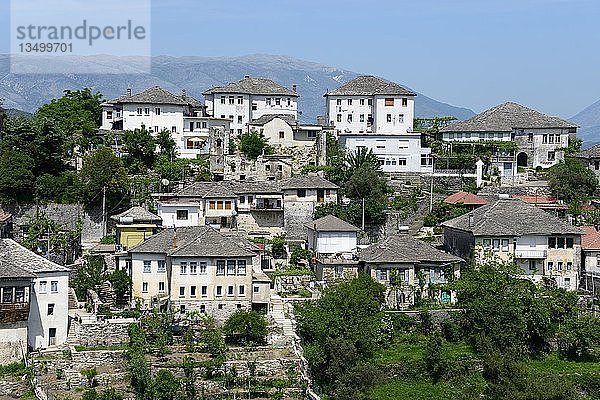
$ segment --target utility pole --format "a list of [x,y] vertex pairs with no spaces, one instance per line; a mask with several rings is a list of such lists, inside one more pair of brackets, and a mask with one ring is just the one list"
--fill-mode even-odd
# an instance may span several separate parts
[[364,232],[365,226],[365,199],[363,196],[362,201],[362,229]]
[[103,186],[103,191],[102,210],[102,234],[104,238],[106,235],[106,186]]

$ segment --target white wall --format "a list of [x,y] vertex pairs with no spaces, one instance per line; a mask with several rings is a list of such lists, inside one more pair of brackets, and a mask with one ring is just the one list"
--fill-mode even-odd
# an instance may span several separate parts
[[[164,203],[158,202],[157,211],[158,214],[162,219],[164,227],[172,227],[195,226],[204,225],[204,220],[202,212],[202,203]],[[183,220],[177,219],[177,210],[188,210],[188,218]]]
[[351,252],[357,248],[357,243],[356,232],[333,232],[323,231],[317,232],[316,245],[316,250],[314,247],[314,238],[313,229],[308,229],[308,243],[310,248],[321,254],[327,254],[346,253]]
[[[168,292],[168,287],[167,272],[157,272],[158,268],[158,260],[166,260],[166,256],[163,254],[147,253],[132,253],[132,291],[133,299],[142,299],[146,305],[150,305],[150,298],[159,294],[159,282],[164,282],[165,286],[165,293]],[[151,263],[151,268],[149,273],[143,272],[144,261],[148,259]],[[145,293],[143,290],[144,282],[148,283],[148,289]],[[169,270],[167,265],[165,271]]]
[[[59,345],[65,342],[67,337],[68,317],[68,291],[69,281],[68,272],[36,272],[37,278],[34,279],[34,285],[31,292],[30,312],[28,322],[28,345],[34,349],[43,348],[47,348],[49,344],[49,328],[56,328],[56,339],[55,344]],[[41,281],[46,281],[46,291],[41,293],[40,286]],[[52,315],[48,315],[48,304],[54,304],[54,310]],[[57,282],[57,291],[53,292],[51,289],[52,282]]]

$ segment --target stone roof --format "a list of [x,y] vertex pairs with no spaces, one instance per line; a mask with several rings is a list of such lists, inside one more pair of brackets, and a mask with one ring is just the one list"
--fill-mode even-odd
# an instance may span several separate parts
[[576,128],[577,125],[557,117],[547,115],[513,102],[507,102],[489,109],[467,120],[453,123],[440,129],[440,132],[511,132],[515,129],[519,129],[532,128],[536,129],[551,128]]
[[381,242],[373,245],[359,252],[359,259],[367,263],[393,263],[422,264],[433,263],[437,264],[459,262],[465,261],[460,258],[442,251],[434,247],[407,234],[390,236]]
[[466,214],[442,223],[442,227],[456,229],[473,233],[474,236],[511,236],[565,234],[582,235],[582,230],[554,216],[531,204],[526,203],[518,199],[499,199],[493,203],[478,208]]
[[196,197],[208,199],[209,198],[235,198],[236,196],[229,183],[222,181],[220,182],[196,182],[175,193],[177,196],[188,197]]
[[244,181],[223,181],[228,183],[232,191],[237,194],[253,194],[260,193],[281,194],[282,190],[281,185],[278,181],[259,181],[248,180]]
[[159,216],[154,214],[142,207],[138,206],[135,206],[119,214],[111,216],[111,219],[119,221],[121,217],[129,217],[133,218],[133,222],[162,222],[162,220]]
[[461,191],[453,194],[447,197],[444,201],[445,203],[450,204],[476,205],[484,205],[488,203],[486,200],[474,194],[467,192]]
[[600,250],[600,231],[594,226],[582,226],[583,235],[581,241],[581,245],[583,250]]
[[377,77],[365,75],[356,77],[338,88],[325,94],[324,96],[342,96],[346,95],[351,96],[355,96],[394,95],[415,96],[417,94],[395,83],[387,81]]
[[594,158],[600,158],[600,144],[599,144],[587,149],[583,150],[578,153],[574,155],[574,157],[579,158],[589,159]]
[[235,236],[227,236],[220,233],[209,226],[189,226],[191,227],[168,228],[152,236],[142,243],[130,249],[129,253],[152,253],[167,254],[171,256],[244,257],[249,257],[255,255],[252,244]]
[[540,195],[513,195],[512,197],[520,200],[526,203],[532,204],[543,205],[558,205],[557,198],[552,196]]
[[277,118],[281,119],[291,126],[295,126],[298,122],[294,116],[289,114],[267,114],[253,120],[249,125],[255,125],[262,126],[270,122],[274,119]]
[[360,229],[349,223],[335,216],[331,215],[327,215],[311,222],[305,224],[306,228],[317,231],[344,232],[356,232],[360,231]]
[[282,190],[291,189],[338,189],[338,186],[318,175],[300,175],[291,178],[282,182]]
[[0,223],[3,223],[8,221],[12,218],[12,214],[4,210],[0,209]]
[[203,94],[203,96],[220,93],[235,93],[257,95],[280,95],[284,96],[297,97],[297,93],[269,79],[252,77],[246,77],[238,81],[230,83],[223,86],[216,86],[207,90]]
[[141,93],[129,95],[122,95],[108,102],[109,104],[120,103],[136,103],[159,104],[169,104],[186,106],[187,105],[194,107],[202,107],[202,104],[197,100],[190,96],[184,95],[180,95],[178,96],[158,86],[154,86],[145,90]]
[[0,278],[29,278],[36,277],[38,274],[48,272],[69,272],[71,269],[59,265],[27,249],[11,239],[4,238],[0,240]]

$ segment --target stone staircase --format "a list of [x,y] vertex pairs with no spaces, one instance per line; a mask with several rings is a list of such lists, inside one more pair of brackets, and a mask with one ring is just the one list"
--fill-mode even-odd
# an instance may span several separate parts
[[289,317],[289,305],[278,295],[272,291],[271,296],[271,308],[269,314],[273,319],[277,325],[282,328],[284,336],[293,338],[296,336],[292,320]]

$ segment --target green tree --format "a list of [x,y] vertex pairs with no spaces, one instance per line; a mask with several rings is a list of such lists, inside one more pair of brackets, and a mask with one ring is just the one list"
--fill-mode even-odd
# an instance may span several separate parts
[[579,160],[567,157],[565,160],[551,167],[547,170],[548,182],[551,189],[559,198],[569,202],[581,200],[594,194],[598,187],[598,180],[594,173],[583,165]]
[[127,157],[125,158],[128,170],[133,174],[145,174],[153,167],[156,155],[155,152],[156,143],[151,133],[143,126],[141,127],[143,128],[125,131],[123,135],[123,140],[124,146],[128,153]]
[[357,168],[353,169],[347,182],[345,188],[346,196],[355,202],[360,202],[364,199],[365,218],[367,223],[378,225],[385,221],[385,215],[384,211],[387,203],[387,197],[390,191],[387,180],[378,170],[373,168],[369,163],[364,163]]
[[557,335],[557,341],[560,353],[564,357],[571,360],[578,360],[582,361],[593,360],[594,350],[600,346],[600,319],[591,314],[575,312],[573,312],[559,328]]
[[264,344],[268,331],[267,330],[267,321],[263,315],[255,311],[238,310],[228,317],[223,326],[223,330],[227,342],[248,345]]
[[154,398],[156,400],[173,400],[178,391],[180,386],[180,382],[169,370],[165,369],[159,369],[154,378],[153,384]]
[[284,236],[277,236],[271,240],[271,255],[275,258],[282,259],[287,257],[286,245],[287,243]]
[[254,160],[261,154],[272,154],[273,151],[271,147],[268,143],[268,139],[262,134],[253,129],[249,132],[240,135],[239,140],[239,150],[247,157]]
[[130,276],[123,270],[115,270],[113,273],[107,276],[107,280],[111,282],[112,287],[118,299],[124,299],[130,292],[132,285],[132,281]]
[[213,357],[221,356],[225,352],[226,348],[223,332],[212,316],[203,316],[201,327],[199,331],[198,346],[201,351],[209,353]]
[[23,152],[11,150],[5,150],[0,155],[0,202],[5,203],[26,202],[31,200],[35,179],[34,172],[34,162],[32,158]]
[[364,167],[371,169],[376,171],[380,169],[380,165],[378,159],[372,151],[372,150],[365,147],[361,147],[356,149],[354,153],[347,154],[346,159],[346,163],[348,166],[350,173],[357,169]]
[[71,171],[66,171],[58,175],[44,174],[37,177],[35,183],[35,192],[34,196],[37,202],[45,203],[51,202],[67,204],[80,203],[84,203],[85,199],[85,187],[76,172]]
[[114,153],[110,148],[104,147],[98,150],[92,155],[84,158],[83,166],[80,175],[82,181],[86,189],[86,200],[88,204],[92,204],[99,205],[102,201],[102,193],[103,187],[106,187],[107,201],[108,208],[113,207],[119,203],[127,194],[127,187],[128,179],[127,172],[122,162]]
[[71,280],[70,285],[75,289],[78,299],[82,300],[87,298],[87,289],[97,290],[102,283],[106,280],[104,261],[102,257],[98,256],[88,256],[81,267],[77,271],[75,277]]
[[166,128],[159,132],[155,140],[156,144],[159,148],[160,155],[165,156],[169,160],[173,161],[177,156],[177,147],[176,143],[173,139],[170,131]]

